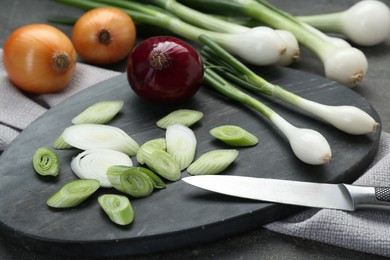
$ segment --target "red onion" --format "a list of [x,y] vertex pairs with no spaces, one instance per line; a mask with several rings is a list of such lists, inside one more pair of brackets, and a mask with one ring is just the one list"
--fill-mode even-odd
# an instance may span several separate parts
[[157,36],[145,40],[139,43],[133,50],[128,60],[127,73],[128,80],[131,87],[137,95],[150,101],[161,103],[172,103],[181,102],[187,100],[196,94],[200,87],[203,79],[203,65],[200,56],[193,47],[179,39],[168,36]]

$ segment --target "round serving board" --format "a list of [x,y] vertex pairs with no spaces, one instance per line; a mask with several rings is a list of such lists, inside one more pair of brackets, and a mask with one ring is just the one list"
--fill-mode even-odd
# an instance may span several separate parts
[[[51,147],[53,142],[71,122],[72,118],[96,101],[120,99],[126,101],[123,110],[109,125],[120,127],[141,144],[153,138],[163,137],[165,132],[154,125],[156,121],[175,109],[186,108],[199,110],[204,113],[204,118],[192,127],[198,142],[196,157],[212,149],[229,147],[213,139],[209,133],[210,128],[224,124],[236,124],[257,135],[260,141],[256,147],[238,149],[240,153],[235,163],[221,174],[333,183],[339,182],[350,183],[360,176],[371,162],[376,153],[381,130],[372,135],[354,136],[346,134],[318,120],[306,113],[295,109],[271,98],[257,96],[295,126],[317,129],[326,137],[332,148],[333,157],[329,165],[313,166],[302,163],[293,154],[285,137],[261,114],[247,107],[227,99],[205,86],[187,103],[167,106],[149,103],[136,96],[131,90],[124,74],[84,90],[48,111],[23,131],[0,157],[0,221],[1,233],[9,240],[30,250],[59,255],[92,256],[114,256],[139,254],[167,250],[217,239],[232,234],[251,229],[292,214],[302,208],[235,198],[204,191],[180,181],[167,183],[167,188],[156,192],[146,198],[131,200],[135,213],[135,221],[130,225],[121,227],[112,223],[101,209],[97,201],[99,194],[116,193],[114,189],[102,188],[82,204],[72,209],[54,210],[46,206],[46,200],[64,184],[77,178],[70,169],[71,158],[81,152],[75,149],[58,151],[62,169],[58,177],[42,177],[35,173],[32,164],[32,157],[39,147]],[[352,90],[319,76],[285,68],[264,68],[257,71],[265,78],[311,100],[331,105],[354,105],[368,112],[379,122],[379,116],[366,100]],[[189,175],[183,171],[183,177]]]

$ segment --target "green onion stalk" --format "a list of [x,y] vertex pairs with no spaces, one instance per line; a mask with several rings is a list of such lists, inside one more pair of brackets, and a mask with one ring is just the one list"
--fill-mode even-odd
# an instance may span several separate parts
[[237,15],[243,15],[251,17],[271,27],[288,31],[294,34],[300,43],[306,47],[320,59],[324,66],[326,77],[349,87],[355,86],[362,82],[368,67],[367,57],[361,51],[352,47],[348,44],[339,44],[339,40],[336,44],[335,42],[322,32],[307,24],[302,22],[295,17],[279,9],[265,1],[259,0],[220,0],[216,1],[212,0],[193,0],[189,1],[181,1],[190,5],[195,5],[215,11],[229,13],[233,12]]
[[282,45],[283,44],[273,41],[271,45],[269,40],[266,45],[263,41],[269,39],[263,35],[270,35],[265,32],[254,29],[238,34],[216,32],[200,28],[185,22],[176,16],[165,11],[160,10],[156,7],[132,1],[114,0],[93,0],[89,1],[69,0],[53,0],[56,2],[76,7],[84,10],[88,10],[99,7],[108,6],[112,6],[122,10],[132,17],[135,22],[151,25],[166,29],[178,35],[193,41],[198,41],[199,35],[204,34],[211,38],[230,52],[255,65],[268,65],[277,61],[284,52]]
[[224,50],[223,48],[206,36],[202,35],[198,38],[206,47],[201,51],[202,56],[207,58],[211,63],[218,68],[224,67],[226,70],[217,69],[226,77],[244,87],[248,88],[253,91],[274,97],[306,111],[314,115],[337,128],[347,133],[357,135],[371,133],[375,133],[379,125],[368,113],[354,106],[333,106],[321,104],[301,97],[277,85],[270,83],[251,70],[241,62]]

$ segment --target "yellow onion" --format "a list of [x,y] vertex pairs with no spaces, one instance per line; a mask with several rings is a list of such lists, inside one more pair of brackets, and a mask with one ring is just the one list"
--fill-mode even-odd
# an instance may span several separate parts
[[25,91],[38,94],[55,92],[65,88],[72,78],[75,69],[77,56],[76,52],[69,38],[59,30],[52,26],[44,24],[31,24],[16,29],[9,37],[6,41],[3,50],[3,63],[10,79],[17,87]]

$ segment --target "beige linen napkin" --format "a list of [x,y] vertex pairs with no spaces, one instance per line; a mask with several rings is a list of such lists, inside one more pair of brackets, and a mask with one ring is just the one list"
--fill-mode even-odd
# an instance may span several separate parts
[[[309,209],[282,221],[275,222],[264,226],[274,231],[290,235],[314,240],[348,248],[386,256],[390,256],[390,212],[374,211],[345,212],[336,210],[324,210]],[[101,81],[120,74],[120,73],[83,64],[77,64],[75,75],[69,86],[64,90],[55,94],[32,96],[26,95],[13,86],[4,70],[1,60],[0,67],[0,152],[5,149],[22,130],[49,108],[78,92]],[[378,155],[371,167],[355,184],[363,185],[390,186],[390,134],[383,133],[381,137]],[[3,53],[0,49],[0,57]]]

